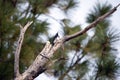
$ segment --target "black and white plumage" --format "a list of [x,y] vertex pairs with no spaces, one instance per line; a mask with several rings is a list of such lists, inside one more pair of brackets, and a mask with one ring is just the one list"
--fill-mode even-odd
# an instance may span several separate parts
[[54,45],[54,44],[57,38],[59,38],[59,36],[57,32],[53,38],[52,37],[51,43],[53,47]]

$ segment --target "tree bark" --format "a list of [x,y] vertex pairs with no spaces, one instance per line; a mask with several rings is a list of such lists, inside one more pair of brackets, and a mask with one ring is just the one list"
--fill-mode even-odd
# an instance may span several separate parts
[[24,39],[24,35],[27,29],[32,23],[33,22],[28,22],[24,27],[24,29],[20,24],[20,34],[19,39],[17,43],[17,47],[14,55],[15,56],[14,59],[15,57],[14,62],[14,77],[16,77],[20,75],[19,68],[19,58],[22,45]]
[[[54,45],[52,46],[50,42],[48,41],[45,46],[44,48],[39,54],[34,61],[26,71],[20,75],[19,75],[14,79],[17,80],[33,80],[36,76],[37,75],[41,74],[41,73],[45,71],[43,70],[47,70],[43,68],[47,62],[47,61],[51,60],[50,59],[53,55],[57,49],[58,49],[66,42],[79,36],[80,36],[85,33],[90,29],[94,27],[96,27],[97,24],[101,21],[102,21],[107,17],[114,13],[120,5],[119,3],[118,5],[108,12],[102,16],[97,19],[89,25],[84,29],[71,35],[63,36],[65,37],[55,40],[56,41]],[[16,67],[15,71],[16,69],[17,71],[17,67],[15,66],[20,64],[18,62],[16,65],[16,63],[13,65]],[[20,56],[16,57],[19,58],[19,57]],[[19,59],[18,60],[19,62]]]

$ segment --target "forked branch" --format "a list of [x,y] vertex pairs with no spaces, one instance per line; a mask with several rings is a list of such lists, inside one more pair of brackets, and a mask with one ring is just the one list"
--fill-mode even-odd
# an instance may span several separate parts
[[[38,71],[42,70],[42,66],[43,68],[44,66],[51,57],[52,57],[56,50],[60,48],[64,42],[66,42],[79,36],[85,33],[90,29],[94,27],[101,21],[102,21],[107,17],[114,13],[120,5],[119,3],[118,5],[108,12],[102,16],[100,17],[89,25],[83,30],[75,33],[71,35],[64,36],[63,38],[57,39],[53,47],[50,43],[51,42],[47,42],[45,46],[45,47],[36,58],[35,60],[26,71],[19,76],[16,77],[16,80],[33,80],[36,76],[37,75],[41,74],[42,72],[39,73]],[[24,29],[21,29],[21,32],[17,47],[15,55],[15,73],[19,73],[20,72],[16,70],[19,70],[19,66],[18,68],[19,62],[19,56],[21,48],[22,43],[24,36],[24,34],[26,30],[24,32]]]
[[14,56],[14,76],[16,77],[20,75],[19,68],[19,57],[22,45],[24,37],[24,35],[27,29],[32,23],[33,22],[28,22],[23,28],[20,24],[20,32],[19,41],[18,39],[16,50]]

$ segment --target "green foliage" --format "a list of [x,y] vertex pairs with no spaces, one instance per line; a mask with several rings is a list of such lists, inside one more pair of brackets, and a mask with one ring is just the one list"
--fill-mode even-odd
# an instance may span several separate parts
[[77,63],[79,64],[75,67],[76,68],[72,70],[74,71],[75,70],[76,75],[75,75],[77,79],[78,76],[81,80],[89,70],[88,68],[89,62],[88,60],[85,61],[81,62],[83,63]]
[[[112,51],[116,51],[116,49],[112,46],[114,43],[114,42],[118,41],[120,37],[119,36],[119,32],[116,30],[112,28],[112,29],[109,28],[110,24],[109,18],[106,19],[98,24],[94,29],[94,34],[88,42],[85,48],[85,50],[89,53],[97,55],[98,56],[94,57],[98,59],[96,63],[95,61],[96,65],[95,70],[96,74],[90,78],[93,80],[115,80],[117,76],[118,75],[119,75],[118,71],[120,67],[120,65],[116,60],[115,54],[112,53]],[[94,7],[94,10],[89,14],[87,18],[87,22],[89,23],[93,22],[97,18],[102,15],[104,14],[111,9],[111,5],[105,4],[101,5],[99,4],[98,3],[96,7]]]
[[[65,48],[66,46],[68,50],[74,50],[79,51],[81,49],[81,45],[84,44],[82,42],[87,36],[86,32],[85,34],[79,37],[75,38],[75,39],[68,42],[65,46]],[[64,31],[66,35],[74,34],[76,32],[81,31],[81,26],[79,25],[77,25],[73,27],[71,27],[68,25],[69,24],[69,21],[68,24],[66,22],[66,26],[64,27]],[[72,47],[69,47],[70,46]]]
[[[48,34],[48,26],[49,24],[47,20],[40,20],[39,17],[45,14],[50,14],[50,10],[48,9],[51,9],[56,6],[62,11],[66,13],[67,12],[77,7],[78,2],[75,0],[0,0],[0,43],[1,41],[0,48],[0,80],[9,80],[14,78],[13,74],[14,54],[16,47],[16,43],[18,39],[20,31],[19,32],[19,27],[20,23],[23,27],[28,21],[33,21],[33,23],[28,29],[25,35],[25,36],[22,47],[20,58],[20,71],[21,73],[25,71],[34,60],[38,54],[42,49],[44,45],[43,41],[38,41],[39,39],[42,40],[39,36],[41,36],[43,33],[47,38],[49,41],[51,38]],[[108,78],[115,79],[116,77],[117,72],[120,66],[119,65],[112,52],[113,50],[115,51],[116,49],[112,47],[113,43],[119,40],[119,33],[113,30],[109,29],[110,23],[109,17],[103,21],[98,24],[94,29],[94,35],[90,38],[86,44],[84,43],[88,38],[89,37],[86,33],[81,36],[74,39],[64,44],[64,49],[60,48],[54,55],[50,60],[57,61],[49,68],[54,71],[53,72],[54,77],[55,76],[59,78],[57,79],[67,79],[69,78],[70,80],[74,79],[78,80],[82,79],[86,79],[86,75],[88,74],[90,70],[89,65],[90,67],[90,60],[87,59],[92,56],[93,56],[94,53],[96,56],[91,58],[95,59],[97,59],[96,63],[95,61],[96,67],[92,67],[96,70],[94,71],[95,75],[92,75],[92,80],[95,78],[99,80],[103,80]],[[88,15],[87,20],[88,23],[90,23],[97,19],[100,16],[106,13],[107,12],[111,9],[111,5],[105,3],[104,5],[99,4],[98,3]],[[63,24],[62,26],[60,22],[60,24],[62,27],[63,31],[65,35],[69,35],[82,30],[80,24],[73,26],[71,26],[71,22],[69,18],[64,18],[66,19],[60,20]],[[68,57],[71,55],[68,53],[72,53],[72,57]],[[66,16],[72,13],[67,13],[69,14],[65,14]]]
[[[14,70],[13,66],[14,62],[13,63],[14,57],[13,53],[14,54],[16,47],[16,42],[18,39],[20,33],[19,29],[19,24],[21,24],[23,26],[29,21],[33,20],[34,22],[27,31],[25,35],[25,40],[24,38],[23,46],[21,51],[20,60],[20,71],[23,72],[34,60],[36,56],[43,47],[43,45],[44,43],[36,41],[38,40],[39,34],[43,33],[47,33],[47,27],[48,23],[46,22],[41,21],[37,20],[37,17],[35,17],[37,13],[32,16],[31,17],[30,9],[26,10],[23,12],[20,9],[20,5],[23,6],[26,2],[30,3],[31,2],[21,0],[17,0],[17,2],[16,3],[11,0],[0,0],[0,33],[1,37],[0,54],[0,74],[0,80],[4,80],[13,79],[13,68]],[[23,16],[24,13],[27,15]],[[28,4],[31,5],[32,7],[32,4]],[[35,5],[38,6],[39,4]],[[30,15],[29,16],[29,17],[26,16]],[[33,1],[35,0],[31,0]],[[38,1],[40,0],[36,0]]]
[[[101,16],[107,12],[111,9],[111,5],[106,3],[102,4],[97,3],[95,7],[94,5],[93,11],[92,9],[91,13],[89,13],[87,19],[86,19],[88,23],[90,23],[97,19],[100,15]],[[105,18],[105,20],[106,20],[106,19]],[[104,22],[104,21],[103,20],[103,22]]]
[[119,63],[114,59],[116,58],[111,57],[110,58],[108,54],[106,58],[106,56],[101,58],[97,60],[96,65],[96,79],[101,80],[101,79],[104,80],[104,79],[107,80],[105,79],[111,80],[115,80],[118,73],[118,70],[120,67]]
[[75,0],[59,0],[58,4],[60,7],[61,8],[66,12],[67,11],[70,9],[72,9],[76,7],[77,7],[78,2]]
[[32,8],[31,13],[32,11],[33,15],[44,13],[48,12],[48,8],[51,6],[53,6],[51,5],[57,2],[57,0],[29,0],[30,4],[32,4]]
[[[105,52],[109,52],[112,48],[113,51],[114,48],[110,45],[112,45],[114,40],[118,39],[119,36],[118,35],[115,39],[116,34],[115,36],[114,33],[108,33],[106,30],[104,34],[101,30],[101,33],[97,34],[95,34],[97,35],[93,37],[88,43],[86,47],[87,51],[92,52],[90,53],[94,53],[101,54],[103,49],[104,48],[105,48]],[[113,39],[113,37],[114,37],[114,38]],[[92,46],[93,45],[95,46]]]

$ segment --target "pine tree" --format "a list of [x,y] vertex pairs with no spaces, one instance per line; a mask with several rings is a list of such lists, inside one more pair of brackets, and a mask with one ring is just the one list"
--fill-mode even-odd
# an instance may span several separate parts
[[[48,28],[49,24],[51,23],[47,20],[52,19],[59,23],[62,28],[64,35],[69,35],[79,31],[82,30],[81,25],[77,25],[73,26],[72,22],[68,16],[69,15],[71,14],[69,10],[73,10],[78,7],[77,6],[78,2],[75,0],[1,0],[0,3],[0,56],[0,80],[9,80],[14,78],[14,54],[17,46],[16,43],[19,37],[19,32],[20,34],[19,27],[20,25],[24,25],[29,21],[33,21],[33,24],[30,26],[25,34],[24,43],[23,41],[20,57],[20,73],[24,72],[32,63],[36,57],[41,51],[44,46],[45,42],[43,40],[40,36],[46,35],[44,36],[48,39],[46,40],[51,40],[52,37],[49,35]],[[115,80],[117,77],[120,66],[117,59],[116,54],[114,54],[116,50],[112,45],[117,41],[119,40],[119,33],[117,32],[113,29],[109,28],[110,24],[110,22],[109,18],[106,18],[98,24],[93,28],[92,29],[94,33],[92,37],[88,39],[89,35],[85,33],[81,36],[69,41],[63,45],[63,47],[56,51],[56,52],[52,58],[44,65],[45,69],[45,73],[58,78],[58,80],[81,80],[83,79],[88,80],[92,79],[93,80]],[[111,5],[107,4],[100,4],[98,3],[88,15],[87,19],[86,19],[88,23],[92,23],[94,21],[100,16],[101,16],[107,12],[111,9]],[[65,17],[66,18],[60,19],[56,19],[56,18],[49,15],[50,13],[50,9],[54,9],[52,8],[57,8],[62,12],[64,13]],[[47,17],[46,20],[39,19],[42,15],[43,16]],[[89,76],[88,76],[90,72],[95,73]],[[88,41],[85,45],[84,41],[86,40]],[[72,57],[68,57],[71,55],[72,53]],[[90,61],[89,58],[92,58]],[[91,61],[92,61],[93,64],[91,64]]]
[[[94,34],[87,44],[89,46],[86,48],[89,48],[89,52],[93,54],[97,55],[97,59],[95,59],[95,67],[93,73],[95,73],[95,75],[93,75],[94,79],[97,80],[116,80],[117,75],[119,74],[118,71],[120,67],[120,66],[117,60],[115,59],[117,59],[117,55],[115,54],[117,51],[113,46],[114,43],[118,41],[120,36],[119,37],[119,32],[113,28],[110,28],[110,20],[111,19],[107,18],[106,19],[97,25],[98,26],[94,28]],[[110,10],[111,9],[111,5],[110,5],[106,3],[103,4],[98,4],[95,6],[93,12],[92,10],[90,14],[89,14],[87,18],[87,22],[90,23],[96,19],[98,17],[104,14],[105,14],[105,12]],[[95,46],[92,46],[93,45]]]

